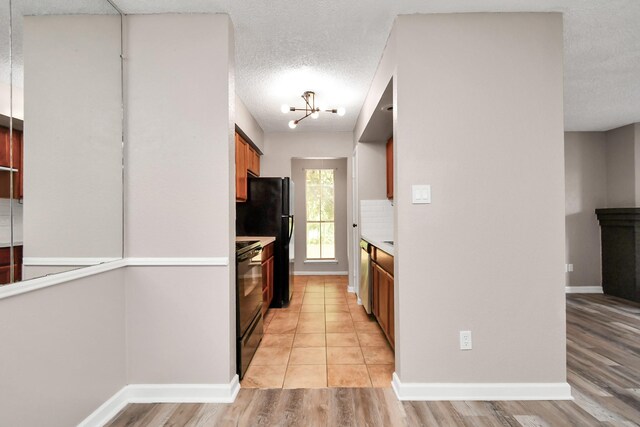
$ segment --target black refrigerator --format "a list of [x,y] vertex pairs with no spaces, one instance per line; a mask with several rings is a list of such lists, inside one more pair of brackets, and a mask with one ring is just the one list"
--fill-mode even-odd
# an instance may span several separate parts
[[294,254],[293,242],[294,222],[294,186],[289,177],[266,177],[254,178],[248,177],[247,202],[236,202],[236,236],[274,236],[274,296],[270,307],[277,308],[285,307],[289,304],[293,290],[293,276]]

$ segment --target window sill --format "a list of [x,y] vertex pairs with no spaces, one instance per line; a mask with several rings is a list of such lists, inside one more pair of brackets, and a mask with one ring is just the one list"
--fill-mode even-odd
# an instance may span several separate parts
[[306,260],[305,259],[304,264],[338,264],[338,261],[335,259],[328,259],[326,260]]

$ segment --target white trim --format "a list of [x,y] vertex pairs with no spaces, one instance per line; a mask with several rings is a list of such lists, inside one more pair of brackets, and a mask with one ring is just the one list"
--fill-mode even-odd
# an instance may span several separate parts
[[115,257],[108,258],[88,257],[25,257],[23,260],[23,266],[87,266],[94,265],[121,260],[123,258]]
[[402,383],[394,371],[392,382],[392,387],[399,400],[404,401],[410,400],[415,401],[457,401],[461,400],[480,401],[525,400],[573,400],[569,384],[565,382],[557,383],[406,383]]
[[120,260],[77,269],[65,272],[57,273],[47,276],[32,279],[5,286],[0,286],[0,299],[6,298],[59,284],[98,274],[117,269],[126,266],[126,260]]
[[603,290],[602,286],[566,286],[565,288],[565,292],[568,293],[575,293],[596,294],[603,294]]
[[294,275],[304,276],[311,275],[331,275],[344,276],[348,276],[348,271],[294,271]]
[[305,264],[338,264],[338,260],[334,259],[307,259],[302,262]]
[[89,416],[79,423],[77,427],[85,427],[104,426],[113,418],[129,403],[127,399],[127,386],[125,386],[116,393],[93,412]]
[[80,423],[77,427],[84,427],[103,426],[119,413],[127,404],[134,403],[234,403],[240,388],[239,379],[236,374],[228,384],[134,384],[125,386]]
[[132,257],[134,258],[127,258],[127,265],[130,266],[229,266],[229,257],[146,257],[138,258]]
[[[173,258],[129,258],[119,259],[98,264],[85,266],[77,262],[83,258],[26,258],[29,260],[57,260],[47,264],[24,264],[33,266],[38,265],[69,265],[83,267],[77,269],[66,271],[28,280],[5,286],[0,286],[0,299],[6,298],[29,292],[51,286],[64,283],[86,277],[128,266],[227,266],[229,263],[229,257],[223,257],[191,258],[185,257],[177,257]],[[69,264],[60,264],[61,260],[69,260]],[[101,258],[85,258],[85,260],[90,259],[96,260]]]

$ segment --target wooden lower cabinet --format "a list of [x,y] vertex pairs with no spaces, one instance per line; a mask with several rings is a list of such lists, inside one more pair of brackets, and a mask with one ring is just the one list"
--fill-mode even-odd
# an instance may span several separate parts
[[374,261],[372,263],[372,282],[373,300],[372,309],[373,313],[386,336],[392,348],[394,348],[394,341],[395,337],[394,330],[395,326],[394,317],[394,279],[392,275],[383,269],[381,265]]
[[386,145],[386,190],[388,200],[393,200],[394,196],[393,168],[393,138],[390,138]]
[[274,267],[273,242],[263,248],[262,267],[262,294],[263,298],[262,313],[264,317],[273,299],[274,293]]
[[0,285],[2,285],[22,281],[22,246],[15,246],[14,249],[13,282],[11,280],[10,247],[0,248]]

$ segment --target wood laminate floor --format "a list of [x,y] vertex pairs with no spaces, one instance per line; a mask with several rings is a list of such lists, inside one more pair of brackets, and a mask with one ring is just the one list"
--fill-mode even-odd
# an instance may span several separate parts
[[110,426],[404,426],[640,426],[640,305],[604,295],[567,295],[567,350],[568,378],[575,401],[433,402],[399,402],[390,388],[260,389],[242,388],[234,404],[130,404],[111,421]]

